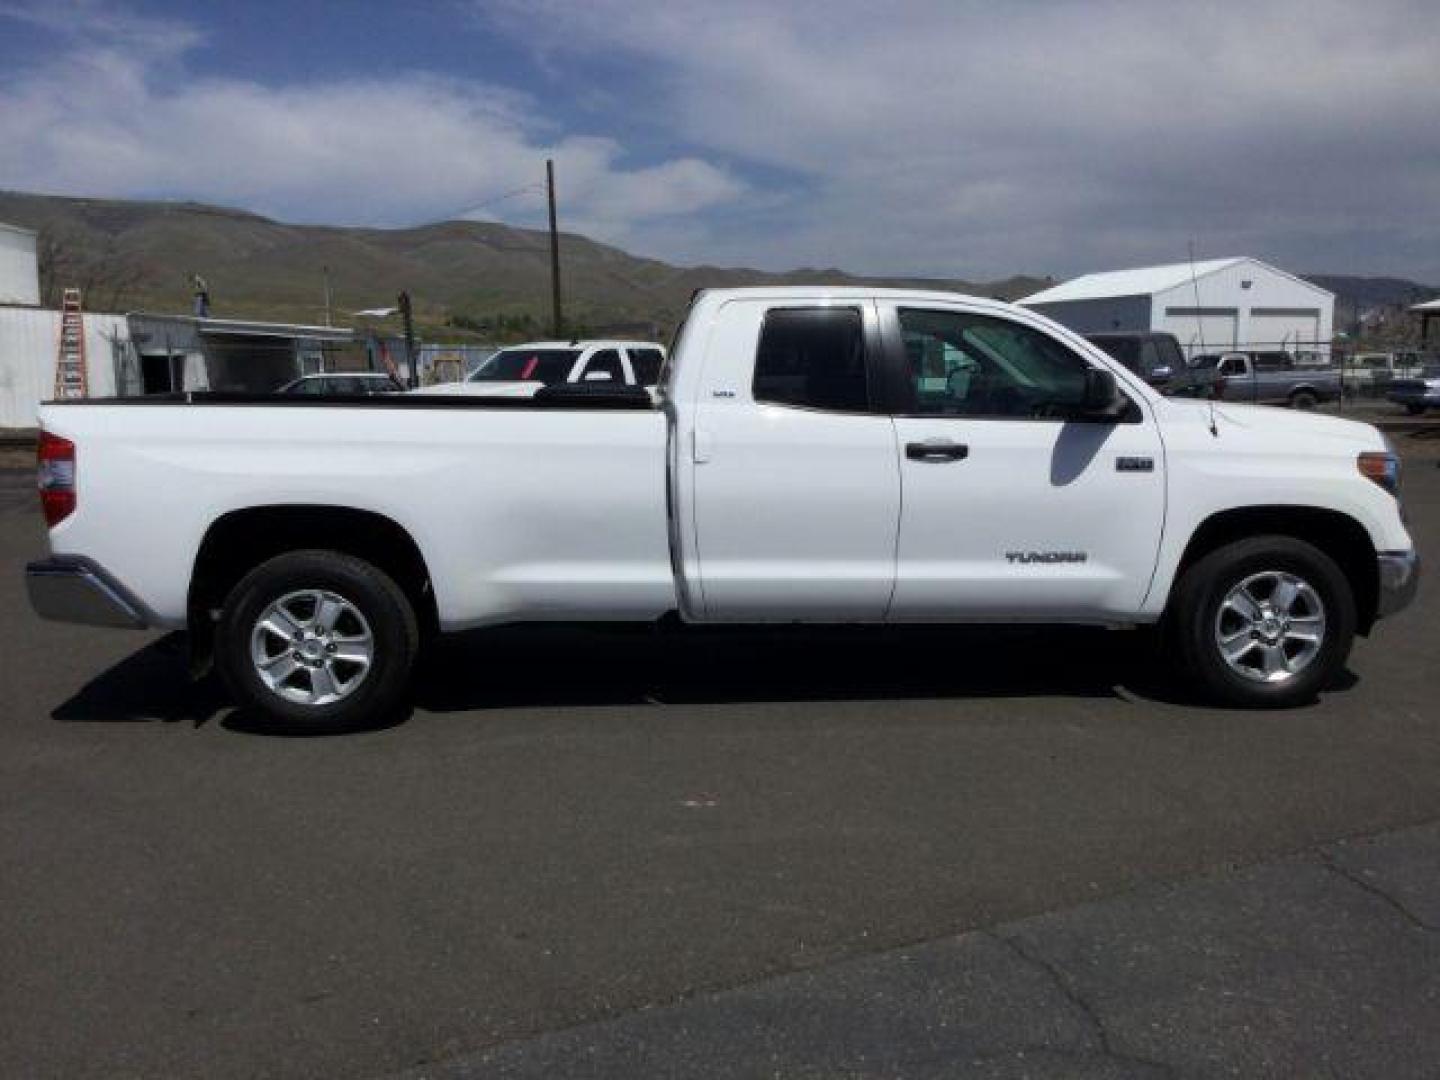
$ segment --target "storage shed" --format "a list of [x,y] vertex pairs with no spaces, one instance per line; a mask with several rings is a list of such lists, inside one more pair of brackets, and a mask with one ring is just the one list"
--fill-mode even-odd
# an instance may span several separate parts
[[[355,336],[352,329],[138,312],[127,316],[131,347],[116,376],[120,394],[136,395],[195,390],[268,392],[301,375],[336,369],[329,358],[342,349],[354,352]],[[364,367],[358,362],[346,367]]]
[[1333,326],[1334,294],[1252,257],[1231,258],[1130,269],[1085,275],[1018,301],[1082,334],[1110,331],[1156,331],[1174,334],[1188,355],[1229,350],[1285,351],[1311,361],[1328,360]]

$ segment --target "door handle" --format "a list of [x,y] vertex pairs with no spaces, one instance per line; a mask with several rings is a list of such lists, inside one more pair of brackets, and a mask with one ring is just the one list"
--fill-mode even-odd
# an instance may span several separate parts
[[939,463],[962,460],[968,456],[968,445],[955,443],[947,440],[906,443],[905,448],[906,457],[911,460]]

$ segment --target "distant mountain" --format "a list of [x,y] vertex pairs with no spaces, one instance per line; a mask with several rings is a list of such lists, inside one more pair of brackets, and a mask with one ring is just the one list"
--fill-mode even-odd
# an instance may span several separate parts
[[[247,212],[193,203],[80,199],[0,191],[0,220],[42,231],[42,285],[88,284],[86,305],[96,310],[116,308],[185,313],[191,305],[191,275],[201,273],[210,287],[213,315],[314,323],[324,318],[324,268],[328,266],[335,323],[350,323],[352,311],[393,305],[400,289],[411,291],[419,320],[431,326],[528,315],[542,326],[548,317],[550,290],[547,233],[491,223],[451,220],[413,228],[391,229],[290,225]],[[583,326],[649,322],[667,330],[681,317],[695,288],[787,283],[874,284],[920,286],[1011,298],[1027,295],[1048,282],[1023,276],[996,282],[855,277],[835,269],[772,273],[742,268],[680,267],[636,255],[566,232],[561,237],[562,281],[567,321]]]
[[1304,275],[1305,279],[1336,294],[1338,302],[1361,307],[1381,307],[1408,306],[1428,300],[1440,295],[1440,288],[1420,284],[1410,280],[1388,277],[1366,277],[1325,274]]

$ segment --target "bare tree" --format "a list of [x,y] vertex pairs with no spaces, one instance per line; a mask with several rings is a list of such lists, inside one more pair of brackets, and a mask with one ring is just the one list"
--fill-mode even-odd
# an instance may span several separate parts
[[79,288],[87,310],[119,311],[144,280],[143,268],[134,259],[121,251],[114,235],[98,234],[83,235],[47,225],[41,230],[37,243],[37,259],[42,306],[54,308],[60,305],[65,288]]

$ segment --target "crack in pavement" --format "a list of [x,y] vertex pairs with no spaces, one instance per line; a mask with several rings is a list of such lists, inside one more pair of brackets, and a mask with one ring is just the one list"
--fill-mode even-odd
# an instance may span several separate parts
[[1085,998],[1073,980],[1060,966],[1036,951],[1025,947],[1018,937],[1007,936],[991,929],[984,929],[975,932],[998,942],[1009,950],[1025,964],[1040,972],[1052,983],[1062,996],[1079,1014],[1092,1030],[1099,1049],[1105,1056],[1118,1062],[1155,1069],[1168,1076],[1177,1075],[1173,1066],[1166,1063],[1126,1053],[1117,1049],[1100,1014]]
[[1345,866],[1336,859],[1334,853],[1322,847],[1317,852],[1320,865],[1328,869],[1343,880],[1381,900],[1396,912],[1406,921],[1420,930],[1432,933],[1440,932],[1440,928],[1432,925],[1414,913],[1398,898],[1357,872]]

